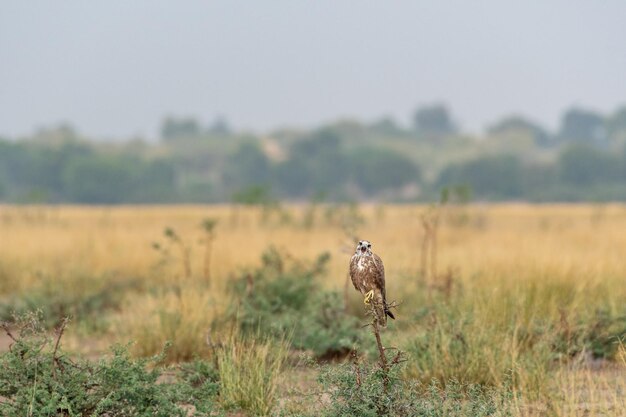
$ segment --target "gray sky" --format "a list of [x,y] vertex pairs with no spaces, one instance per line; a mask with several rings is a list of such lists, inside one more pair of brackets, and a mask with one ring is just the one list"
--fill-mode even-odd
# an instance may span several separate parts
[[88,135],[119,138],[133,135],[154,136],[164,115],[191,115],[208,124],[216,114],[225,115],[236,128],[264,130],[285,125],[307,127],[342,117],[373,120],[388,113],[404,123],[417,105],[439,101],[447,102],[462,126],[475,132],[502,116],[513,112],[525,114],[553,128],[563,110],[574,103],[607,113],[626,101],[626,2],[618,0],[474,1],[347,1],[339,0],[291,1],[55,0],[0,0],[0,135],[16,136],[66,120]]

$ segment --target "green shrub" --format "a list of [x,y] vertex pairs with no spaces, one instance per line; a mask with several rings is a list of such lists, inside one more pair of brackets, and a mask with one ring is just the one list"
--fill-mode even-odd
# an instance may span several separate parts
[[618,349],[620,341],[626,340],[626,310],[620,315],[613,314],[605,309],[597,310],[587,325],[584,332],[586,348],[590,351],[595,358],[614,359],[617,357]]
[[207,361],[197,359],[191,362],[181,364],[178,374],[178,381],[176,387],[178,391],[178,399],[184,404],[192,404],[196,411],[196,416],[212,415],[216,410],[214,403],[215,399],[219,392],[219,373],[215,367]]
[[312,415],[330,417],[375,417],[382,416],[423,417],[466,417],[509,416],[516,415],[514,397],[511,390],[505,387],[498,390],[474,384],[462,384],[454,380],[447,381],[445,387],[433,379],[428,386],[400,378],[403,370],[398,367],[391,367],[389,374],[389,382],[386,388],[383,382],[383,375],[379,364],[369,365],[344,363],[338,366],[325,366],[321,371],[319,381],[330,398],[323,410]]
[[14,340],[11,350],[0,355],[0,415],[9,417],[28,416],[154,416],[188,416],[188,410],[195,410],[195,416],[208,416],[212,409],[212,398],[215,393],[214,374],[207,368],[196,365],[195,371],[184,371],[178,382],[159,382],[163,370],[158,365],[164,355],[137,360],[130,357],[126,346],[112,347],[112,356],[95,363],[70,358],[58,345],[62,332],[55,338],[48,337],[37,316],[30,314],[19,319],[13,332],[4,327]]
[[263,265],[255,270],[245,272],[236,280],[234,290],[240,301],[238,311],[231,314],[236,315],[241,329],[246,334],[259,334],[269,335],[277,339],[289,338],[294,348],[312,350],[317,357],[329,357],[346,355],[360,339],[359,322],[356,317],[346,314],[342,297],[336,292],[322,290],[316,278],[322,273],[329,258],[329,254],[322,254],[313,264],[291,261],[271,247],[263,256]]

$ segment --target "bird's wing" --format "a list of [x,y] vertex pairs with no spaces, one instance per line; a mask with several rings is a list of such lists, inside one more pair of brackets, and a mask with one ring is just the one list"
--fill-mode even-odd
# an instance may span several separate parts
[[357,274],[357,256],[353,255],[350,261],[350,266],[349,271],[350,277],[354,287],[359,291],[360,291],[358,287],[356,282]]
[[377,254],[373,254],[374,263],[376,267],[377,271],[375,280],[377,287],[381,290],[384,300],[386,300],[385,278],[385,274],[384,265],[382,260]]

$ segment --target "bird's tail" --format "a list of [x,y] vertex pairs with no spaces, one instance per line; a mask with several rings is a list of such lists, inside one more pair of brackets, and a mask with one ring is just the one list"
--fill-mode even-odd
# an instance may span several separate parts
[[384,313],[392,319],[395,320],[395,316],[393,314],[389,309],[385,301],[384,309]]

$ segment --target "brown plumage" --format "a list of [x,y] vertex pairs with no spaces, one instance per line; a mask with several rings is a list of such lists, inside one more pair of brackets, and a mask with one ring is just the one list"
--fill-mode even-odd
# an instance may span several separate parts
[[350,261],[350,276],[354,286],[365,298],[366,304],[369,297],[376,313],[376,319],[379,325],[386,326],[387,316],[395,319],[394,315],[390,312],[386,301],[385,278],[384,266],[380,257],[372,252],[371,247],[371,243],[367,241],[360,241],[353,256]]

